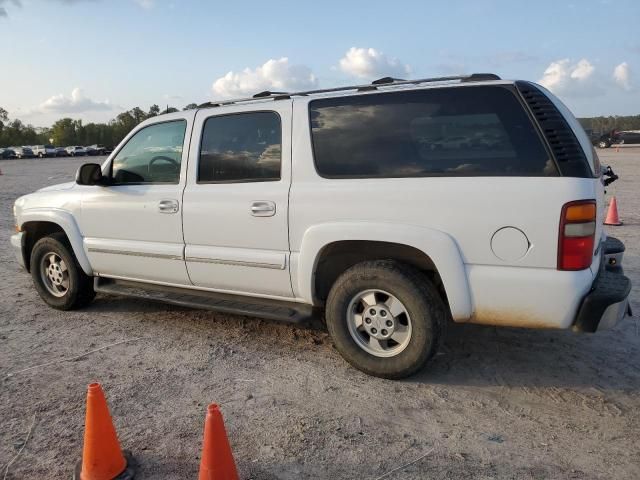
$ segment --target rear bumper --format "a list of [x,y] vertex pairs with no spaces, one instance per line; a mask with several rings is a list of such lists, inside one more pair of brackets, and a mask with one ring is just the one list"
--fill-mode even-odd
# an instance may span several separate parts
[[582,332],[593,332],[614,328],[630,310],[628,298],[631,290],[631,281],[624,275],[621,264],[625,246],[617,239],[609,237],[603,247],[603,261],[598,274],[590,290],[581,302],[573,327],[574,330]]
[[615,271],[619,270],[622,274],[622,261],[625,250],[624,244],[618,239],[613,237],[607,237],[607,238],[603,245],[603,251],[605,267],[611,271]]

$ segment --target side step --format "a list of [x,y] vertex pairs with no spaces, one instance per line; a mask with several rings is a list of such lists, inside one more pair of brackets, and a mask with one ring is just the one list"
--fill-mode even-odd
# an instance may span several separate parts
[[131,281],[96,277],[94,281],[94,288],[96,292],[115,295],[119,295],[172,304],[192,308],[209,310],[268,319],[293,323],[303,323],[320,317],[320,311],[310,305],[297,303],[243,296],[196,290],[185,288],[163,286]]

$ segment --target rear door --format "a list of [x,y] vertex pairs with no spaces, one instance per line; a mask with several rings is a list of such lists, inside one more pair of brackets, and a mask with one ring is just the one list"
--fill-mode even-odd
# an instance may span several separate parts
[[288,200],[291,172],[291,100],[280,100],[263,104],[215,108],[198,111],[195,119],[187,184],[183,199],[183,221],[186,265],[191,280],[195,286],[227,292],[261,296],[292,297],[289,269]]

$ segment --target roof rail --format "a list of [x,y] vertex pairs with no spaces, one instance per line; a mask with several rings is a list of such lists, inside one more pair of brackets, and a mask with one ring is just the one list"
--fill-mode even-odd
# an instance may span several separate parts
[[253,95],[253,98],[261,98],[275,96],[286,96],[289,94],[286,92],[281,92],[267,91],[263,91]]
[[373,81],[370,83],[373,85],[389,84],[392,83],[406,81],[405,79],[399,79],[387,76]]
[[436,77],[412,80],[406,80],[389,77],[385,77],[375,80],[370,84],[345,86],[323,89],[317,89],[290,93],[282,92],[263,91],[250,97],[220,101],[206,102],[197,106],[200,108],[215,107],[255,101],[262,101],[287,99],[296,96],[305,96],[326,93],[330,93],[353,90],[358,91],[368,91],[386,87],[408,85],[417,85],[425,83],[447,82],[451,81],[468,82],[502,80],[498,75],[490,73],[473,73],[475,74],[450,76]]

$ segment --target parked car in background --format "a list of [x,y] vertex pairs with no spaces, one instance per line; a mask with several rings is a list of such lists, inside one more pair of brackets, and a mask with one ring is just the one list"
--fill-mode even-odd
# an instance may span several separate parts
[[53,157],[57,156],[57,152],[56,148],[52,145],[38,145],[31,147],[34,155],[41,158],[46,157]]
[[67,146],[66,149],[67,154],[71,156],[83,156],[87,155],[87,151],[85,147],[79,146]]
[[69,156],[65,147],[56,147],[56,156],[59,157],[64,157]]
[[600,140],[603,135],[603,131],[595,131],[592,129],[584,129],[587,136],[588,136],[590,141],[592,145],[597,146],[598,146]]
[[23,146],[21,147],[8,147],[11,149],[15,152],[17,158],[33,158],[34,156],[33,152],[29,147]]
[[613,131],[609,133],[602,135],[599,140],[597,144],[598,148],[608,148],[612,145],[621,145],[640,144],[640,130],[633,130],[631,131]]
[[17,158],[15,151],[11,148],[0,148],[0,158],[5,159],[13,159]]
[[87,147],[88,155],[106,155],[106,147],[103,145],[98,144],[94,144]]

